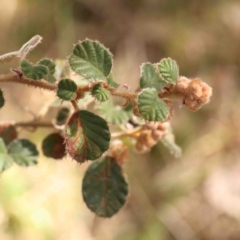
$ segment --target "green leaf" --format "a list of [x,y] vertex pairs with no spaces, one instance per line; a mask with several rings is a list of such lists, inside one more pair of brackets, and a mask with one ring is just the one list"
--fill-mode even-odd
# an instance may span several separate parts
[[57,96],[62,99],[67,100],[72,100],[76,98],[77,94],[76,95],[77,88],[77,84],[73,81],[69,79],[63,79],[58,83],[58,87]]
[[89,209],[97,215],[101,217],[111,217],[115,214],[122,208],[126,201],[128,194],[128,185],[123,175],[121,167],[117,164],[113,158],[107,157],[92,163],[85,174],[82,185],[82,190],[83,198]]
[[109,99],[107,102],[103,103],[100,104],[96,107],[102,117],[108,122],[114,125],[117,125],[125,123],[132,117],[132,110],[131,108],[127,108],[123,109],[121,106],[117,105],[115,105],[112,99]]
[[45,59],[41,59],[37,64],[37,65],[41,65],[47,67],[48,71],[48,75],[44,78],[49,82],[52,83],[56,82],[56,79],[53,74],[55,73],[55,63],[50,60],[51,59],[43,58]]
[[5,144],[6,145],[7,145],[11,142],[17,138],[18,134],[17,135],[16,127],[13,126],[8,124],[4,124],[6,125],[1,125],[0,128],[0,138],[2,138]]
[[171,59],[172,58],[163,58],[158,65],[158,67],[161,77],[162,75],[163,80],[167,81],[169,83],[176,83],[179,77],[179,69],[176,61]]
[[106,49],[103,45],[96,41],[88,40],[83,40],[85,41],[81,42],[74,47],[73,52],[69,59],[70,66],[74,72],[85,77],[86,79],[91,80],[101,80],[106,81],[106,79],[110,73],[112,68],[112,56],[108,49]]
[[65,146],[65,139],[58,133],[52,133],[45,138],[42,143],[42,149],[45,156],[56,159],[61,159],[66,155]]
[[154,65],[150,63],[144,63],[141,67],[141,71],[140,86],[142,89],[145,88],[154,88],[158,91],[163,90],[161,89],[169,84],[161,78],[157,70],[157,67]]
[[54,74],[55,70],[55,63],[50,60],[51,59],[43,58],[45,59],[41,59],[37,64],[38,65],[42,65],[48,68],[48,71],[50,74]]
[[0,172],[2,172],[7,169],[11,167],[12,163],[12,160],[10,156],[8,156],[7,149],[4,143],[3,139],[0,138]]
[[70,112],[69,108],[64,107],[62,108],[58,111],[56,120],[58,125],[63,125],[67,120],[69,116]]
[[4,95],[3,97],[3,92],[0,88],[0,108],[2,108],[4,106],[5,102]]
[[103,102],[108,100],[110,95],[109,91],[102,86],[101,84],[98,84],[94,86],[92,90],[92,96],[94,96],[98,101]]
[[54,75],[50,74],[48,74],[44,79],[48,81],[50,83],[55,83],[56,81],[56,77],[55,79]]
[[150,89],[146,89],[141,92],[138,97],[138,107],[140,115],[146,120],[151,121],[162,121],[168,117],[169,113],[169,109],[165,102],[157,96],[159,95],[155,89],[148,88]]
[[66,127],[65,132],[66,149],[72,158],[81,163],[87,160],[94,160],[102,156],[103,153],[109,148],[110,138],[110,134],[108,126],[106,121],[100,117],[90,112],[83,110],[81,110],[74,113],[70,119]]
[[107,81],[108,85],[110,85],[112,87],[116,88],[120,85],[114,81],[114,78],[112,73],[109,73],[111,74],[107,77]]
[[31,65],[28,61],[24,59],[24,60],[21,61],[21,69],[24,75],[29,78],[36,80],[38,80],[43,79],[46,75],[47,77],[48,71],[47,67],[41,65],[37,65],[35,66]]
[[8,152],[9,154],[16,163],[21,166],[25,166],[36,165],[37,163],[37,159],[39,155],[38,151],[36,148],[35,144],[26,139],[18,139],[20,140],[15,140],[10,144],[8,148]]

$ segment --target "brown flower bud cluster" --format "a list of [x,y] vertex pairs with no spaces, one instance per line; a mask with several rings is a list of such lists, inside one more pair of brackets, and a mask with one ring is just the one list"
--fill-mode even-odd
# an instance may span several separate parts
[[127,146],[120,140],[113,140],[110,146],[111,155],[116,161],[120,166],[124,163],[128,161],[129,157],[129,151]]
[[166,135],[169,127],[169,122],[159,123],[161,122],[150,122],[145,125],[143,130],[137,134],[136,139],[136,143],[135,147],[138,152],[141,153],[147,152],[151,150],[151,149],[160,139]]
[[187,106],[190,110],[195,111],[196,111],[203,106],[203,105],[208,103],[212,94],[212,88],[204,82],[199,78],[198,78],[191,80],[185,77],[180,77],[175,87],[175,93],[179,93],[183,95],[184,99],[183,100],[183,104]]

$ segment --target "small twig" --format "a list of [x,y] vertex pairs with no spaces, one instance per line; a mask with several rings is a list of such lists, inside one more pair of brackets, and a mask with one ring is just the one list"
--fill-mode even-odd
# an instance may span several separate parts
[[133,102],[138,95],[137,93],[127,91],[123,92],[125,91],[120,91],[114,88],[110,87],[108,88],[107,88],[111,94],[111,95],[124,98],[128,100],[129,102]]
[[119,138],[128,136],[133,137],[134,137],[134,135],[142,130],[143,126],[139,126],[141,127],[134,128],[134,129],[129,131],[121,132],[112,133],[111,136],[113,138]]
[[17,83],[22,84],[39,88],[51,91],[55,91],[57,90],[57,86],[56,84],[52,84],[47,82],[43,80],[35,80],[24,77],[23,76],[20,80],[19,78],[16,74],[12,75],[0,75],[0,84],[3,83]]
[[[61,125],[61,127],[56,126],[54,122],[32,121],[27,121],[25,122],[12,122],[10,123],[12,126],[24,128],[54,128],[59,130],[63,130]],[[111,134],[111,137],[114,138],[119,138],[128,136],[129,137],[134,137],[134,135],[141,131],[143,126],[135,128],[133,130],[120,132],[116,132]],[[3,125],[7,124],[6,123],[0,122],[0,126]],[[73,100],[72,102],[74,102]]]
[[74,108],[75,111],[78,111],[79,109],[79,108],[76,101],[74,100],[72,100],[71,103]]
[[11,125],[15,126],[16,127],[24,127],[29,128],[27,127],[39,128],[37,127],[46,128],[54,128],[54,124],[50,122],[42,122],[34,121],[30,121],[28,122],[20,122],[12,123]]
[[[28,128],[40,128],[38,127],[45,128],[54,128],[54,124],[50,122],[44,122],[36,121],[30,120],[32,121],[20,122],[10,122],[10,125],[15,127]],[[0,122],[0,126],[4,126],[7,124],[4,122]]]

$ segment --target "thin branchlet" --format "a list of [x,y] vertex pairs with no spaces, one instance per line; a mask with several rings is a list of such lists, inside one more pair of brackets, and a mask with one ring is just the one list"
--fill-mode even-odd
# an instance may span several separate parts
[[20,122],[12,123],[13,126],[17,127],[21,127],[25,128],[23,127],[30,128],[28,127],[39,128],[54,128],[54,124],[50,122],[46,122],[34,121],[31,121],[27,122]]
[[28,78],[25,77],[19,78],[19,76],[15,74],[7,75],[0,75],[0,84],[3,83],[16,83],[25,85],[38,88],[45,89],[43,90],[56,91],[57,89],[57,85],[55,84],[49,83],[44,80],[35,80]]
[[75,111],[78,111],[79,109],[79,108],[76,101],[74,100],[72,100],[71,103]]

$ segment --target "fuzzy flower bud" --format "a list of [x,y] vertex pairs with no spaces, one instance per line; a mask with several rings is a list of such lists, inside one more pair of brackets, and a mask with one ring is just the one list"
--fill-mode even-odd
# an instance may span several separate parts
[[150,122],[145,125],[145,130],[141,131],[137,138],[137,141],[135,146],[136,150],[140,153],[148,152],[159,140],[167,134],[167,131],[169,126],[169,122],[162,123],[158,122]]
[[208,103],[212,94],[212,88],[204,82],[199,78],[198,78],[191,80],[185,77],[180,77],[176,85],[176,87],[175,92],[183,94],[184,98],[183,102],[190,110],[195,111],[196,111],[203,106],[203,105]]

